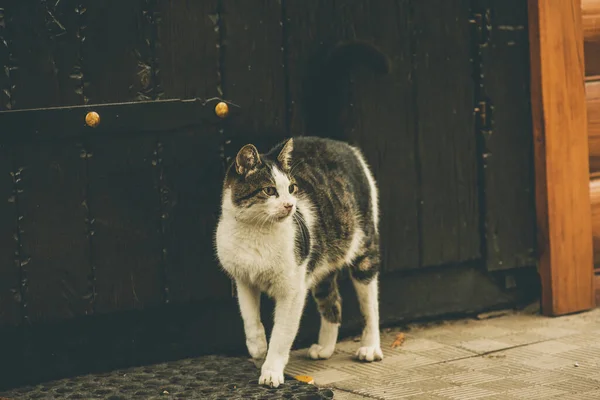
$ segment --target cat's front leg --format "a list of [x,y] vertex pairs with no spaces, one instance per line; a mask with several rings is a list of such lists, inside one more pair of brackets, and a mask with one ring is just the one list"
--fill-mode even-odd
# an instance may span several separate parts
[[284,292],[279,296],[275,297],[275,307],[274,326],[272,332],[267,355],[265,362],[262,367],[259,380],[259,384],[273,387],[277,387],[284,382],[284,369],[289,359],[289,354],[294,340],[297,334],[306,296],[306,290],[291,290],[293,291]]
[[250,355],[258,366],[260,365],[265,358],[267,353],[267,343],[265,331],[260,316],[260,290],[236,279],[236,284],[238,300],[243,321],[247,347]]

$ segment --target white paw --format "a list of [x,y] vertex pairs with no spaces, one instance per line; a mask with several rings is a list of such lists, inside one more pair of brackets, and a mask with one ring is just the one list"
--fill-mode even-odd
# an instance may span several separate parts
[[330,358],[334,351],[335,347],[333,346],[324,347],[318,344],[314,344],[309,348],[308,355],[309,357],[314,360],[322,359],[326,359]]
[[284,383],[284,377],[282,369],[273,369],[265,368],[263,364],[262,372],[259,380],[259,384],[269,386],[273,388],[277,388],[279,386]]
[[383,360],[383,355],[380,347],[370,346],[365,346],[359,348],[356,354],[359,360],[368,362],[379,361]]

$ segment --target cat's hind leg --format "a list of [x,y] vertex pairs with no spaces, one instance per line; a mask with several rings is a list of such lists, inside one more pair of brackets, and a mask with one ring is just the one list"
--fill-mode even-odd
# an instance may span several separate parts
[[337,281],[338,271],[334,271],[316,285],[312,290],[312,294],[315,300],[321,316],[321,324],[319,334],[318,343],[312,345],[309,350],[308,355],[311,359],[328,359],[334,352],[338,336],[338,332],[341,321],[341,299],[338,288]]
[[378,279],[378,274],[380,258],[378,246],[373,245],[367,253],[357,258],[353,263],[350,270],[353,284],[357,294],[361,312],[364,318],[365,324],[362,335],[361,341],[361,345],[356,354],[359,360],[368,362],[379,361],[383,359],[380,343],[379,318]]

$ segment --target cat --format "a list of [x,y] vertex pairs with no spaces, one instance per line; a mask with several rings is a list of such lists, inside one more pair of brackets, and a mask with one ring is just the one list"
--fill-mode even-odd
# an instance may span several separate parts
[[[360,150],[343,141],[310,136],[289,138],[262,155],[252,143],[242,147],[227,170],[222,193],[221,213],[215,235],[216,253],[222,268],[235,281],[249,355],[258,363],[262,363],[259,384],[277,387],[284,383],[284,372],[292,345],[297,333],[307,294],[310,290],[322,317],[318,341],[309,348],[308,355],[311,359],[327,359],[334,353],[341,321],[341,300],[337,283],[338,272],[348,267],[365,322],[360,346],[356,353],[358,359],[367,362],[383,360],[380,342],[378,290],[378,274],[380,261],[378,189],[372,172]],[[275,300],[274,325],[268,345],[260,314],[260,293],[265,293]],[[328,58],[332,66],[352,53],[371,52],[373,47],[359,43],[338,45]]]

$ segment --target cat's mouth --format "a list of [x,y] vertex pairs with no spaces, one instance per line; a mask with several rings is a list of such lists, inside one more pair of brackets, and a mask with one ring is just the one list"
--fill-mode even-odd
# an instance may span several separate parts
[[279,215],[274,218],[276,222],[281,222],[285,220],[292,215],[290,214],[286,214],[284,215]]
[[281,222],[292,216],[294,214],[294,210],[290,210],[292,211],[283,212],[275,216],[274,219],[277,222]]

